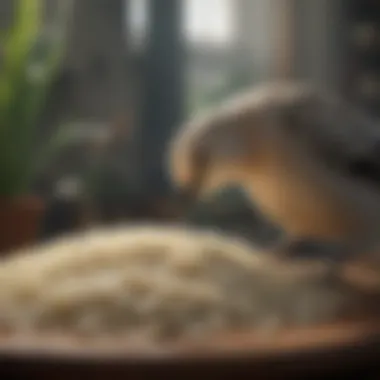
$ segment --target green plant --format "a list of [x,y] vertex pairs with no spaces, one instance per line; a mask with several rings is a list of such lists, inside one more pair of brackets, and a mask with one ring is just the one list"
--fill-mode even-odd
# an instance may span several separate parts
[[241,68],[235,68],[230,71],[226,81],[223,85],[213,91],[206,96],[206,102],[210,104],[215,104],[219,103],[224,100],[229,96],[245,89],[252,84],[254,80],[254,76],[252,70]]
[[[71,3],[67,0],[57,2],[59,7],[48,23],[43,20],[45,0],[18,0],[14,23],[1,42],[3,50],[3,60],[0,67],[0,196],[9,197],[28,192],[37,166],[41,166],[42,158],[46,152],[41,151],[37,152],[35,138],[39,117],[42,110],[52,82],[60,67],[65,45],[68,20]],[[47,146],[47,150],[51,155],[51,149]]]
[[216,86],[211,86],[202,82],[202,85],[196,87],[190,92],[188,100],[188,108],[191,113],[212,106],[221,102],[230,96],[245,90],[250,86],[261,76],[259,71],[250,65],[239,65],[223,71],[224,80]]

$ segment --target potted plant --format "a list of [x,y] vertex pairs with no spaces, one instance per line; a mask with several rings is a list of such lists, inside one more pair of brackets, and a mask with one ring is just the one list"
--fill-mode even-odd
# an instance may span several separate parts
[[43,202],[32,195],[31,186],[36,171],[40,169],[46,152],[37,149],[35,140],[39,117],[42,110],[51,84],[59,68],[63,51],[69,6],[69,1],[58,2],[59,8],[49,24],[43,21],[45,1],[41,0],[18,0],[15,10],[13,24],[2,43],[3,57],[0,69],[0,232],[0,252],[8,251],[21,245],[31,243],[37,236],[40,218],[43,214]]

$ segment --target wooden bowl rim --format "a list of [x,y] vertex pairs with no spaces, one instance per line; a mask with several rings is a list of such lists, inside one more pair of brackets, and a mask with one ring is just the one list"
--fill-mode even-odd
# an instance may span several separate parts
[[91,363],[100,363],[107,364],[120,363],[124,366],[136,364],[167,364],[195,362],[230,362],[248,360],[252,363],[259,362],[275,362],[283,360],[302,360],[307,357],[320,356],[328,360],[338,360],[344,358],[351,361],[368,360],[380,354],[380,323],[368,321],[339,323],[306,328],[289,329],[272,334],[248,332],[240,332],[228,333],[197,340],[178,341],[174,343],[160,344],[138,344],[134,341],[127,341],[121,337],[112,339],[99,338],[95,340],[66,335],[8,335],[0,339],[0,360],[23,361],[28,360],[48,362]]

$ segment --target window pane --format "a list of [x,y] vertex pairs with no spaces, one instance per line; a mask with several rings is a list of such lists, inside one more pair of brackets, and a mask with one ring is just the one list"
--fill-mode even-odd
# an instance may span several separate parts
[[184,10],[184,33],[189,42],[197,44],[197,43],[226,44],[232,42],[234,33],[233,16],[233,0],[186,0]]

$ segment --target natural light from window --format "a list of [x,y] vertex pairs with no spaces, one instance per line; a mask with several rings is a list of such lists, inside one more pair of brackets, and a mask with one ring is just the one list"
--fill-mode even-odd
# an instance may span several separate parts
[[[201,45],[205,44],[212,45],[228,45],[233,42],[234,34],[233,12],[234,0],[184,0],[184,19],[183,31],[189,44]],[[134,43],[140,44],[143,40],[146,32],[147,22],[147,10],[148,0],[130,0],[130,6],[127,16]]]

